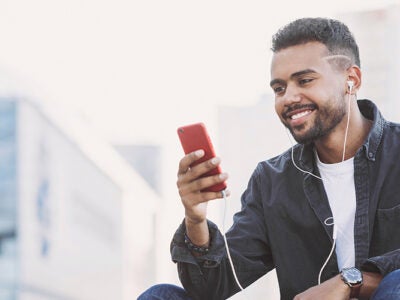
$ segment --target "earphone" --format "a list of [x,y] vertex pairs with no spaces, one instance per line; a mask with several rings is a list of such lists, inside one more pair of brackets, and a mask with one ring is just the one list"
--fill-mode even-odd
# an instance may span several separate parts
[[350,80],[348,80],[347,83],[349,89],[348,98],[348,104],[347,121],[345,133],[343,148],[342,161],[346,160],[345,159],[345,152],[347,140],[348,133],[350,120],[350,113],[351,109],[350,96],[352,92],[354,84],[354,82]]
[[346,82],[348,83],[347,84],[349,89],[349,90],[350,95],[353,89],[354,83],[354,82],[350,80]]

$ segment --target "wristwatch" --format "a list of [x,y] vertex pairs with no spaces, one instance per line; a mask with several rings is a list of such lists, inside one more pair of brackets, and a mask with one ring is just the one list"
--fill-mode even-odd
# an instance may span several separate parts
[[350,267],[352,268],[345,268],[340,272],[341,276],[341,278],[345,284],[347,284],[351,289],[350,299],[351,298],[358,298],[359,296],[361,286],[363,283],[363,279],[362,272],[356,268],[354,267]]

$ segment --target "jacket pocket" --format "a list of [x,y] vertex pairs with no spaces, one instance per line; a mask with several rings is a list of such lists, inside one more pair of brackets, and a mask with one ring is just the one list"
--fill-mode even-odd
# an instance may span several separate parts
[[372,239],[371,251],[373,255],[380,255],[393,250],[400,249],[400,204],[392,208],[386,209],[377,209],[375,219],[374,229]]

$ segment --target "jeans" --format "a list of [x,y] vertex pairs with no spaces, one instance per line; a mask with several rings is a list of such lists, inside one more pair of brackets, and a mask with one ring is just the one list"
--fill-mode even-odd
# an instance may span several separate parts
[[159,284],[151,287],[139,296],[137,300],[191,300],[191,299],[183,288],[174,285],[168,284]]
[[381,282],[371,298],[371,300],[393,300],[400,299],[400,269],[399,269],[392,272],[385,276]]
[[[180,287],[174,285],[168,284],[160,284],[152,287],[147,290],[139,296],[137,300],[191,300],[185,290]],[[371,298],[371,300],[400,300],[400,269],[390,273],[386,276],[383,279]]]

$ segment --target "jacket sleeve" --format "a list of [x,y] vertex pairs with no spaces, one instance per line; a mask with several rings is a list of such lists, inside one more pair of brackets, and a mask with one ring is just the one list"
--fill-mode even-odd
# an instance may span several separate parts
[[378,272],[385,276],[395,270],[400,269],[400,249],[398,249],[385,254],[370,258],[362,265],[362,270],[367,271],[374,272]]
[[[191,297],[195,299],[225,299],[240,291],[239,287],[236,282],[229,262],[222,234],[214,223],[208,221],[210,236],[210,249],[208,253],[199,257],[194,257],[187,248],[184,242],[185,227],[183,222],[177,230],[171,243],[171,252],[172,260],[177,263],[179,277],[184,287]],[[274,264],[268,243],[260,194],[258,188],[257,176],[253,174],[248,187],[242,197],[242,209],[234,217],[234,223],[226,235],[231,256],[238,279],[243,288],[248,286],[269,271],[274,268]]]

